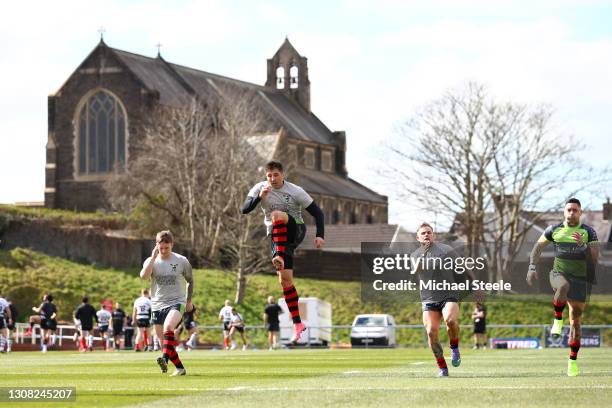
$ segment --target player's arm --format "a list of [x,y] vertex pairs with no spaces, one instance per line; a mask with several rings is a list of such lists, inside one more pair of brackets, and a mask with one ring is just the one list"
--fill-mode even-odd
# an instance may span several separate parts
[[538,240],[535,244],[530,254],[530,261],[528,271],[526,278],[528,285],[531,287],[538,278],[536,267],[537,264],[545,247],[551,242],[548,238],[546,232]]
[[305,209],[309,214],[315,218],[316,229],[315,248],[322,248],[325,242],[324,239],[324,213],[313,200]]
[[264,325],[268,323],[268,317],[266,313],[264,311],[263,315],[263,319]]
[[140,273],[140,277],[145,280],[150,278],[153,270],[153,266],[156,259],[159,254],[159,246],[160,245],[156,244],[152,252],[151,257],[147,258],[148,259],[144,261],[143,267]]
[[187,293],[186,302],[186,311],[189,312],[193,309],[192,299],[194,286],[194,282],[192,268],[191,264],[186,259],[184,270],[184,278],[186,281],[186,289]]
[[241,209],[242,214],[247,214],[254,210],[258,204],[261,200],[266,198],[270,190],[270,186],[266,186],[262,188],[262,184],[258,183],[250,190],[244,203]]
[[14,323],[14,322],[11,309],[12,308],[8,307],[6,309],[8,321]]
[[136,322],[137,310],[136,306],[133,307],[132,320],[134,322]]

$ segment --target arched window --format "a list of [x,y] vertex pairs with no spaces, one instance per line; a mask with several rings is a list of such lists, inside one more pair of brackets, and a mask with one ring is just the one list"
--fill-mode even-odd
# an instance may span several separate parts
[[276,71],[276,88],[279,89],[284,89],[285,87],[285,72],[284,67],[280,66],[279,66]]
[[298,67],[294,65],[290,69],[290,88],[294,89],[298,88]]
[[81,106],[78,116],[77,131],[77,167],[79,176],[103,174],[121,172],[125,171],[127,138],[126,121],[126,113],[117,98],[104,90],[100,90],[89,97]]

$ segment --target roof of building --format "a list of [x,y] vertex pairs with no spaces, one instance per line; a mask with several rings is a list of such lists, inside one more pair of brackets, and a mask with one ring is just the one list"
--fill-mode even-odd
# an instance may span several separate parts
[[297,103],[280,91],[263,86],[239,80],[168,62],[161,57],[153,58],[140,55],[109,47],[129,70],[150,90],[159,92],[160,97],[159,102],[163,105],[175,107],[188,106],[195,97],[205,100],[212,95],[222,93],[226,90],[243,93],[251,91],[254,95],[253,101],[269,119],[266,123],[266,128],[261,130],[267,132],[277,130],[282,127],[290,138],[324,144],[336,144],[334,134],[312,113],[300,107]]
[[[406,234],[407,239],[415,234],[409,234],[400,225],[386,224],[335,224],[335,225],[325,225],[325,245],[323,250],[333,252],[350,252],[361,253],[361,242],[391,242],[399,234]],[[314,250],[314,241],[316,228],[310,226],[307,230],[306,236],[298,249],[309,250]],[[414,241],[413,237],[411,240],[406,242]]]
[[323,195],[336,196],[338,195],[354,199],[376,203],[387,204],[387,197],[379,194],[351,179],[342,177],[336,174],[304,169],[300,169],[299,184],[306,190],[310,192]]

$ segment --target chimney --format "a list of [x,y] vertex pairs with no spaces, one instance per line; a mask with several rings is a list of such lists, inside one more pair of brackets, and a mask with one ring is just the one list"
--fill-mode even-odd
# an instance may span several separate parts
[[603,205],[603,219],[606,220],[612,220],[612,204],[609,197],[607,197],[607,203],[606,201]]

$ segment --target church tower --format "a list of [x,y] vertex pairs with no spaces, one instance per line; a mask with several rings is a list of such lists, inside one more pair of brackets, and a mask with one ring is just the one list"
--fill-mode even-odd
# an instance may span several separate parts
[[285,94],[294,100],[303,108],[310,113],[310,83],[308,76],[307,58],[300,56],[287,37],[281,46],[273,57],[267,60],[267,77],[266,86]]

